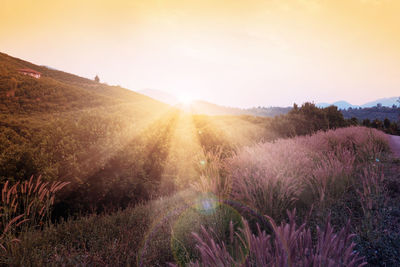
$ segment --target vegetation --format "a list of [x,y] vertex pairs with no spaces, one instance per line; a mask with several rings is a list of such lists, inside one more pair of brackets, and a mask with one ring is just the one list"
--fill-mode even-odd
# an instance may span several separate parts
[[275,117],[274,118],[271,124],[271,128],[281,137],[293,137],[299,135],[304,135],[311,134],[319,130],[335,129],[340,127],[344,127],[350,125],[345,120],[340,111],[334,106],[330,106],[326,108],[319,108],[311,103],[306,103],[299,107],[295,104],[294,104],[293,108],[288,114]]
[[317,240],[315,246],[312,240],[311,231],[306,228],[306,222],[300,226],[296,226],[295,216],[295,212],[288,214],[289,218],[289,223],[282,223],[279,227],[271,217],[270,222],[273,228],[273,235],[269,235],[264,231],[259,228],[257,235],[253,234],[247,222],[243,221],[244,226],[239,232],[231,233],[232,238],[231,242],[242,244],[234,249],[240,250],[235,254],[240,255],[236,260],[228,250],[226,245],[223,242],[222,245],[217,244],[213,238],[205,228],[202,229],[203,237],[195,233],[193,235],[199,244],[197,248],[200,252],[200,261],[190,263],[189,266],[301,266],[362,266],[366,264],[361,256],[357,252],[353,251],[355,244],[351,242],[352,235],[348,231],[348,225],[336,234],[329,222],[325,226],[325,230],[317,228],[316,232]]
[[[387,138],[379,129],[389,132],[395,129],[392,122],[385,121],[376,129],[350,126],[359,124],[356,119],[346,119],[336,107],[318,108],[312,103],[295,106],[286,114],[271,118],[251,116],[210,116],[189,114],[117,86],[111,86],[29,63],[0,53],[0,183],[2,189],[0,243],[2,249],[1,264],[16,265],[117,265],[164,266],[168,264],[203,266],[243,264],[247,266],[271,265],[288,266],[336,265],[361,266],[366,261],[374,265],[398,264],[396,223],[386,228],[388,222],[397,222],[396,192],[388,190],[398,186],[398,181],[382,174],[390,160]],[[31,68],[42,72],[42,78],[37,79],[19,74],[17,68]]]
[[376,119],[372,121],[371,121],[368,119],[363,120],[362,123],[363,126],[369,127],[373,128],[378,129],[385,132],[389,134],[396,135],[400,135],[400,124],[399,124],[395,122],[392,122],[388,119],[386,118],[382,121]]
[[[240,250],[247,253],[245,259],[251,267],[259,260],[268,261],[278,258],[268,256],[288,252],[282,249],[275,252],[273,242],[289,242],[294,245],[291,259],[298,260],[299,247],[314,251],[308,260],[345,261],[363,262],[361,257],[370,255],[345,254],[355,249],[365,253],[364,245],[379,245],[374,239],[384,221],[381,213],[385,208],[385,191],[380,170],[385,159],[387,145],[385,137],[377,131],[363,128],[349,128],[295,139],[281,140],[276,143],[267,143],[244,148],[234,155],[221,161],[221,156],[209,156],[201,172],[204,180],[224,179],[226,187],[214,187],[210,182],[208,191],[203,183],[203,192],[195,193],[190,189],[173,196],[133,207],[108,215],[93,215],[47,227],[41,231],[30,231],[21,236],[21,245],[14,248],[12,258],[16,264],[49,264],[53,262],[75,264],[114,264],[121,265],[132,264],[137,261],[143,265],[163,265],[167,262],[187,263],[191,261],[205,264],[212,259],[204,257],[204,250],[213,243],[217,248],[208,256],[217,257],[224,251],[236,261]],[[271,186],[271,190],[260,190],[259,193],[270,192],[282,203],[292,198],[288,205],[266,206],[257,204],[265,198],[256,193],[257,187],[243,182],[251,180],[258,176],[259,181]],[[294,196],[282,193],[285,188],[268,182],[286,174],[290,174],[291,182],[297,185]],[[296,168],[284,162],[301,161],[305,154],[299,154],[303,147],[309,147],[306,152],[309,167],[303,172],[296,172]],[[328,242],[325,246],[335,247],[338,251],[330,250],[330,256],[322,259],[318,256],[323,252],[317,242]],[[283,146],[295,145],[292,158],[286,159]],[[265,250],[249,252],[249,248],[254,249],[253,242],[266,245]],[[285,209],[297,209],[297,216],[291,215],[287,217]],[[240,171],[246,179],[236,182],[232,182]],[[242,198],[237,186],[246,186]],[[277,233],[281,233],[282,237],[291,239],[275,240]],[[354,159],[337,170],[349,157]],[[245,172],[250,163],[255,165],[249,169],[253,174]],[[353,244],[360,236],[367,240]],[[196,239],[190,238],[192,232],[198,233]],[[283,234],[291,228],[294,235]],[[274,160],[268,164],[256,160]],[[272,157],[278,150],[283,156]],[[270,245],[271,253],[264,253]],[[320,230],[308,230],[318,226]],[[357,233],[357,239],[349,233]],[[299,227],[294,221],[301,222]],[[230,243],[232,232],[234,237]],[[271,174],[266,176],[262,172]]]
[[[400,111],[400,107],[398,107],[395,104],[391,107],[387,107],[380,105],[376,105],[378,106],[367,108],[350,108],[342,110],[341,111],[346,119],[349,119],[354,117],[358,119],[359,121],[368,120],[378,120],[382,121],[386,119],[388,119],[391,121],[395,122],[399,120]],[[400,102],[399,105],[400,106]]]
[[38,227],[43,226],[45,222],[49,222],[51,210],[51,206],[54,204],[55,198],[55,194],[69,183],[63,182],[54,182],[50,184],[47,182],[43,182],[40,177],[34,181],[32,176],[29,181],[18,182],[10,186],[8,180],[3,186],[1,194],[1,202],[0,206],[1,214],[1,225],[0,248],[3,250],[1,254],[6,254],[11,253],[14,244],[21,242],[17,237],[22,233],[28,232]]

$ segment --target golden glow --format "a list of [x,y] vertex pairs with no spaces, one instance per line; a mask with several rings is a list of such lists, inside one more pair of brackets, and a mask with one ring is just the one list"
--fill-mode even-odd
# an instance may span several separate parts
[[191,105],[191,103],[195,100],[193,96],[194,95],[192,95],[188,93],[183,93],[179,95],[178,94],[178,99],[180,103],[187,106]]
[[0,50],[11,55],[91,78],[98,73],[102,81],[127,87],[134,90],[153,88],[176,95],[190,88],[190,93],[196,93],[196,98],[229,106],[284,105],[311,100],[318,102],[330,102],[343,99],[358,104],[381,97],[397,96],[400,84],[400,1],[396,0],[177,0],[110,0],[0,0]]

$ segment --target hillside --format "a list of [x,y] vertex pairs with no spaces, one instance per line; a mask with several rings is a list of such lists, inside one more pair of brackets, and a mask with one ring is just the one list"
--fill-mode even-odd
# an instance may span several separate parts
[[168,104],[173,106],[179,103],[179,99],[173,95],[163,91],[154,89],[144,89],[137,92],[139,93],[148,96],[154,99]]
[[[193,179],[195,171],[195,163],[186,160],[203,154],[203,147],[209,144],[221,143],[226,135],[234,132],[235,136],[228,137],[238,145],[250,144],[266,135],[266,120],[250,121],[244,118],[226,117],[211,118],[184,114],[177,109],[146,96],[117,86],[110,86],[71,74],[30,63],[4,54],[0,55],[0,184],[5,181],[26,180],[32,175],[37,176],[41,175],[47,181],[59,180],[73,182],[69,190],[62,197],[56,212],[57,216],[62,216],[76,212],[100,211],[107,207],[118,208],[173,191],[176,186],[175,182],[184,178],[188,180]],[[20,74],[17,69],[28,68],[41,72],[42,76],[38,79]],[[159,192],[162,183],[164,192]],[[186,165],[177,162],[187,161]]]
[[[116,105],[124,103],[146,106],[152,105],[166,108],[166,105],[133,91],[116,86],[110,86],[71,74],[64,72],[37,65],[0,53],[0,111],[3,113],[13,113],[26,114],[34,112],[49,112],[79,110],[85,108],[91,108],[99,106]],[[20,74],[17,69],[28,68],[41,72],[43,76],[39,79],[35,79],[31,77]]]
[[[72,199],[82,199],[81,194],[85,195],[92,190],[87,181],[119,152],[129,147],[132,153],[140,153],[140,149],[150,140],[163,133],[164,126],[176,112],[170,106],[124,88],[98,83],[75,75],[33,64],[4,54],[0,54],[0,179],[1,183],[8,179],[15,180],[26,180],[32,175],[41,175],[47,180],[60,179],[66,181],[74,181],[74,197],[66,196]],[[43,76],[39,79],[20,74],[16,69],[28,68],[41,72]],[[124,160],[125,163],[136,161],[134,156],[128,160]],[[121,175],[125,170],[119,169],[116,175]],[[136,142],[128,146],[135,138]],[[113,183],[108,180],[108,185]]]

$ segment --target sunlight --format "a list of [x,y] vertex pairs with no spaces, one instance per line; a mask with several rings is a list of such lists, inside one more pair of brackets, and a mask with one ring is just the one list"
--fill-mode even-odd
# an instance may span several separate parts
[[193,95],[187,93],[183,93],[178,96],[179,102],[184,105],[187,106],[191,105],[194,100],[194,99]]
[[184,113],[180,113],[179,117],[177,120],[171,139],[168,156],[165,164],[163,176],[166,179],[171,179],[173,176],[174,182],[179,188],[184,188],[189,184],[193,183],[199,175],[197,168],[196,170],[197,163],[196,159],[200,158],[204,158],[204,153],[200,141],[196,132],[196,128],[193,121],[192,115]]

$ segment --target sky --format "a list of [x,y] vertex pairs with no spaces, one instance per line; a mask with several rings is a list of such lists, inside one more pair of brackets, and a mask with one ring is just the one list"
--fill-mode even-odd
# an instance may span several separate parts
[[36,64],[48,66],[89,78],[99,75],[101,81],[135,90],[150,88],[164,91],[175,95],[204,100],[223,105],[240,107],[263,106],[286,106],[307,101],[324,102],[346,100],[354,104],[360,104],[383,97],[400,96],[400,0],[195,0],[111,0],[0,0],[0,51]]

